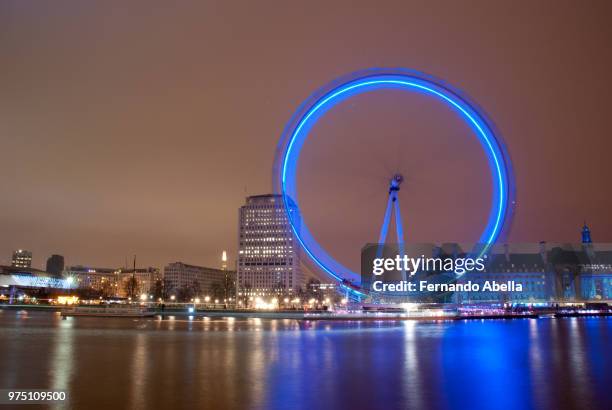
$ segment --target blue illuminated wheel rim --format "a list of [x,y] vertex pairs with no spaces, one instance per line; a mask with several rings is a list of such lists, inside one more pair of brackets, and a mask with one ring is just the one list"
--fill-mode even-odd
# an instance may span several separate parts
[[318,244],[301,217],[298,203],[296,176],[299,154],[310,130],[321,116],[338,103],[356,95],[376,90],[387,89],[398,89],[425,94],[443,102],[457,113],[470,127],[478,139],[486,154],[493,182],[491,207],[486,226],[479,239],[485,250],[501,238],[508,229],[511,222],[514,205],[514,182],[510,158],[502,139],[492,123],[480,108],[461,92],[442,81],[425,74],[411,70],[399,68],[387,69],[382,68],[365,70],[348,75],[330,83],[308,98],[294,114],[283,132],[277,150],[274,171],[274,184],[276,192],[281,194],[288,218],[296,239],[306,254],[313,263],[333,278],[341,282],[354,281],[358,280],[358,275],[339,263]]

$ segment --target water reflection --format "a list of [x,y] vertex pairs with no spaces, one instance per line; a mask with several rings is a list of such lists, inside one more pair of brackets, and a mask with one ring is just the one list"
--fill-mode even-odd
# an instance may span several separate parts
[[53,335],[53,353],[50,367],[51,377],[51,381],[50,388],[56,390],[68,390],[73,372],[74,357],[73,319],[67,318],[64,320],[59,320]]
[[405,344],[404,365],[404,373],[402,377],[406,381],[403,385],[404,389],[404,394],[407,400],[408,407],[416,409],[425,408],[423,395],[424,387],[422,383],[419,362],[419,354],[417,346],[418,339],[417,330],[417,321],[404,321]]
[[217,408],[402,408],[421,409],[612,408],[608,388],[612,381],[611,318],[446,322],[327,322],[283,320],[186,317],[182,316],[142,320],[81,318],[62,319],[56,315],[40,312],[20,313],[0,310],[0,348],[4,355],[0,363],[0,388],[52,388],[69,390],[72,408],[169,408],[192,407]]
[[546,367],[544,363],[543,350],[541,345],[539,320],[535,319],[529,319],[529,374],[531,381],[531,389],[533,392],[533,401],[537,408],[551,408],[550,398],[552,393],[550,389],[551,384],[547,382],[547,378]]
[[132,355],[131,370],[131,381],[130,408],[148,408],[145,405],[145,389],[147,382],[147,366],[148,362],[147,353],[147,338],[145,333],[138,333],[135,337],[134,355]]

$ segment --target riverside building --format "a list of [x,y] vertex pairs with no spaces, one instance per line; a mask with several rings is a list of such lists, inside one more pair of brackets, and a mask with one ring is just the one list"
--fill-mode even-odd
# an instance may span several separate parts
[[80,265],[66,267],[63,273],[65,278],[70,278],[79,289],[90,290],[98,293],[103,297],[109,297],[126,298],[129,296],[128,283],[133,276],[136,280],[136,284],[133,292],[135,296],[146,295],[150,294],[156,281],[161,279],[160,269],[153,267],[131,269],[125,268],[110,268],[88,267]]
[[582,240],[580,244],[549,244],[541,242],[538,248],[527,251],[513,251],[508,245],[504,245],[504,252],[492,253],[485,271],[466,275],[464,279],[480,284],[486,281],[513,281],[523,287],[521,292],[459,292],[455,294],[456,302],[462,303],[479,302],[546,303],[573,302],[595,302],[612,300],[612,251],[607,244],[592,244],[590,229],[584,224],[581,234]]
[[[218,269],[188,264],[181,262],[173,262],[165,266],[163,276],[165,281],[173,294],[188,290],[195,294],[193,296],[207,295],[214,297],[225,297],[227,284],[232,282],[235,272],[227,269]],[[227,295],[227,298],[232,297],[234,295]]]
[[295,294],[304,284],[304,279],[300,264],[300,257],[299,248],[286,215],[282,196],[269,194],[248,197],[244,206],[239,209],[239,244],[236,289],[238,300],[248,305],[255,298],[275,297]]

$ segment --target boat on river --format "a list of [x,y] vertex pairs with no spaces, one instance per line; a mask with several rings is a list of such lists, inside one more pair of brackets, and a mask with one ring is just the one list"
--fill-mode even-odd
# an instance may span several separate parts
[[146,308],[137,306],[114,306],[106,305],[104,306],[79,306],[63,309],[61,313],[62,316],[82,316],[105,317],[136,317],[138,318],[155,316],[155,312],[150,311]]

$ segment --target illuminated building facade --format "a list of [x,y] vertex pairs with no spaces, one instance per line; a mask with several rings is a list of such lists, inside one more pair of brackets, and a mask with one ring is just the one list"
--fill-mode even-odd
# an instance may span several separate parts
[[258,195],[247,197],[245,205],[239,209],[239,247],[236,288],[238,298],[243,299],[296,293],[304,284],[300,263],[299,247],[295,239],[286,215],[281,195]]
[[118,272],[118,283],[117,290],[118,288],[117,296],[122,297],[128,297],[128,282],[133,276],[136,280],[136,288],[134,291],[135,296],[145,295],[149,298],[156,281],[161,279],[161,274],[159,268],[149,267],[147,268],[125,269],[120,269]]
[[77,286],[68,282],[62,278],[55,275],[50,275],[46,272],[35,268],[26,268],[11,266],[4,266],[0,265],[0,295],[7,295],[17,288],[22,289],[39,289],[44,288],[71,289]]
[[13,253],[11,266],[18,268],[31,268],[32,260],[32,252],[25,250],[19,249]]
[[119,296],[119,278],[120,270],[113,268],[104,268],[88,267],[80,265],[66,267],[63,273],[65,278],[71,278],[79,289],[89,289],[101,293],[102,296],[107,297],[115,297]]
[[233,280],[235,272],[228,270],[205,267],[187,264],[182,262],[174,262],[165,266],[164,271],[164,278],[170,288],[172,293],[180,293],[181,291],[190,290],[194,292],[194,296],[203,296],[207,295],[221,297],[225,292],[225,285],[228,280]]
[[334,301],[340,298],[339,297],[338,286],[334,283],[321,283],[317,281],[308,282],[308,286],[306,290],[306,293],[309,298],[313,298],[318,301],[322,301],[329,300]]
[[512,281],[523,286],[521,292],[457,292],[455,301],[462,302],[558,303],[563,302],[595,302],[612,300],[612,253],[609,244],[593,244],[589,228],[585,225],[582,231],[582,243],[577,245],[567,244],[548,245],[544,242],[539,243],[539,249],[528,252],[511,252],[506,244],[504,253],[492,253],[484,271],[467,274],[460,281],[469,280],[482,286],[487,281],[507,282]]
[[128,282],[133,275],[136,279],[137,283],[135,291],[135,295],[149,294],[155,283],[159,279],[161,279],[160,270],[154,267],[131,269],[101,268],[79,266],[69,266],[64,271],[64,277],[71,278],[79,289],[87,289],[95,292],[99,292],[102,297],[116,297],[123,298],[128,297]]
[[481,290],[487,281],[492,282],[504,283],[511,281],[522,286],[522,291],[518,292],[483,291],[471,292],[456,292],[457,302],[495,302],[500,303],[504,302],[521,303],[547,302],[552,300],[554,295],[550,266],[547,262],[547,252],[510,253],[506,245],[504,253],[491,254],[483,272],[471,272],[465,275],[459,282],[469,281],[478,284]]

